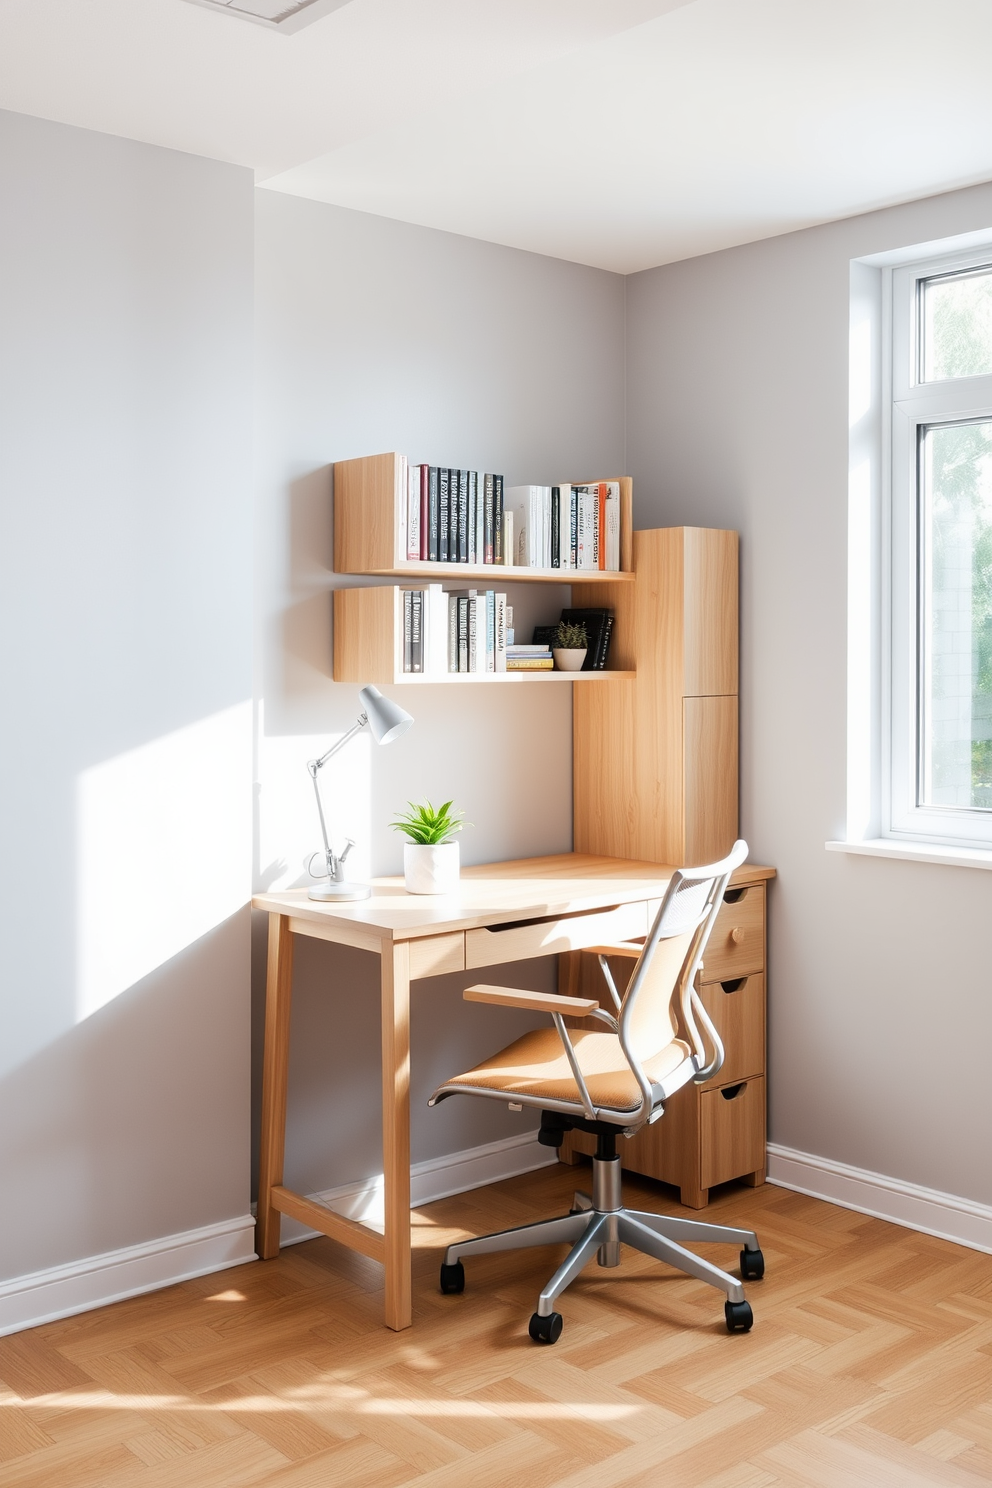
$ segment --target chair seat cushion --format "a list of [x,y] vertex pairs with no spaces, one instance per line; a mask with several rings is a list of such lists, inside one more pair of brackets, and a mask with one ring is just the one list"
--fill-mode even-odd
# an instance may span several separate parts
[[[582,1103],[563,1044],[555,1028],[531,1031],[471,1070],[446,1081],[444,1089],[459,1088],[490,1090],[510,1097],[524,1095],[533,1099]],[[635,1111],[641,1104],[642,1094],[627,1062],[617,1036],[609,1032],[574,1030],[569,1033],[594,1106],[621,1111]],[[653,1081],[661,1081],[691,1056],[687,1043],[677,1039],[642,1061],[646,1073]]]

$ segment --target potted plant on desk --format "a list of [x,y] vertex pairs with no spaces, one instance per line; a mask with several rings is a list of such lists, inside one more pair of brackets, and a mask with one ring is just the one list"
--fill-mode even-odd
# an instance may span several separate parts
[[462,812],[451,812],[452,802],[447,802],[437,809],[427,800],[422,804],[408,803],[408,812],[400,813],[391,825],[410,839],[404,846],[404,878],[407,891],[416,894],[441,894],[453,892],[459,882],[460,860],[459,845],[452,837],[463,828]]
[[588,638],[586,627],[583,623],[572,623],[562,620],[558,625],[552,644],[552,650],[555,668],[564,671],[576,671],[581,670],[587,654]]

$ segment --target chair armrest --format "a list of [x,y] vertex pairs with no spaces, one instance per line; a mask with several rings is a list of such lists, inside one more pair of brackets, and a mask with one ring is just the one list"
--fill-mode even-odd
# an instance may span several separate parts
[[486,985],[477,985],[465,989],[463,993],[464,1000],[502,1006],[578,1016],[586,1016],[599,1009],[599,1002],[593,999],[587,999]]
[[595,945],[583,948],[587,953],[609,956],[625,957],[635,959],[639,957],[644,949],[643,945],[633,942],[616,942],[614,943]]

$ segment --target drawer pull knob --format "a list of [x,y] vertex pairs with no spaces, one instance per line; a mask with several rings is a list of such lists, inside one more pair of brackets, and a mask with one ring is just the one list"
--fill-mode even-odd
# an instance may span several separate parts
[[747,977],[742,977],[731,980],[725,981],[721,983],[722,990],[727,994],[733,993],[739,990],[744,986],[748,979]]
[[742,927],[734,927],[730,933],[730,938],[733,943],[738,945],[742,943],[744,939],[745,932]]
[[741,1082],[734,1085],[722,1088],[720,1092],[724,1100],[731,1101],[737,1098],[744,1090],[747,1082]]

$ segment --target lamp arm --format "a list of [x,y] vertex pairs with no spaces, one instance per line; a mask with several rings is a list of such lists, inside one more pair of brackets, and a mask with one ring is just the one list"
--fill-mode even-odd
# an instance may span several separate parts
[[368,722],[367,713],[362,712],[354,725],[319,758],[308,761],[307,767],[312,779],[318,812],[328,872],[333,876],[338,862],[330,846],[318,783],[318,773],[328,760],[343,748]]

